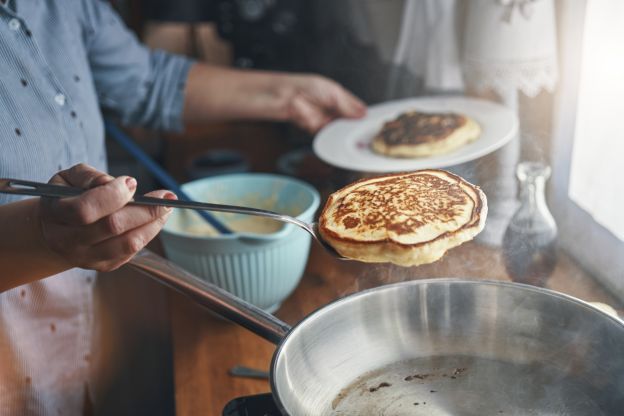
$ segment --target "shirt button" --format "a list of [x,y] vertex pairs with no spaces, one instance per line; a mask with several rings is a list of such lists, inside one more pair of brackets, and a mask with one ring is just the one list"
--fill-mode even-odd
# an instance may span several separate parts
[[63,94],[59,93],[60,94],[55,95],[54,99],[57,104],[61,106],[64,106],[66,99],[66,98]]
[[18,19],[14,18],[13,17],[10,21],[9,19],[8,25],[11,30],[16,31],[20,29],[21,25],[20,21]]

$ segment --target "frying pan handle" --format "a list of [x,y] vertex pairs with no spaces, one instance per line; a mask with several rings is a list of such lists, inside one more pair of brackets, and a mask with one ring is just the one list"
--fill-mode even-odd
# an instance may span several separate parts
[[276,345],[281,341],[290,330],[290,326],[281,321],[272,315],[216,286],[202,280],[169,261],[146,249],[142,249],[128,264],[132,267],[144,273],[158,281],[187,296],[199,304],[228,319],[242,326]]

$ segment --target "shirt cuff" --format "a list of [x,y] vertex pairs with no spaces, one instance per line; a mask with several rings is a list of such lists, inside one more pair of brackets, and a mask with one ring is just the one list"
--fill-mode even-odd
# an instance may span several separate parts
[[151,51],[151,59],[153,68],[159,68],[160,75],[158,78],[160,82],[159,94],[161,106],[161,115],[159,119],[159,128],[171,131],[182,131],[184,127],[183,116],[185,92],[185,88],[188,78],[188,74],[195,61],[187,57],[169,53],[159,50]]

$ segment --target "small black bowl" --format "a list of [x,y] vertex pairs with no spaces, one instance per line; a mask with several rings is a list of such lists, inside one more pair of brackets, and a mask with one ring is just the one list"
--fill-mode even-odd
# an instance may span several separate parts
[[187,167],[186,172],[190,180],[200,179],[206,177],[222,174],[231,173],[239,173],[249,171],[249,164],[246,158],[240,153],[236,151],[227,149],[215,149],[207,152],[193,159]]

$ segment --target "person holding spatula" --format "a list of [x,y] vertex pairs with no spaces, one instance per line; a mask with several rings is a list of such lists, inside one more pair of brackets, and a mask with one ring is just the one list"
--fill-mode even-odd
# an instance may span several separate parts
[[[101,107],[117,115],[124,124],[179,131],[185,122],[242,119],[289,121],[313,133],[336,117],[361,117],[366,109],[362,102],[333,81],[314,75],[239,70],[211,66],[163,52],[148,50],[131,34],[111,7],[104,1],[45,1],[34,3],[18,0],[0,1],[0,136],[0,177],[47,182],[90,189],[81,196],[63,199],[25,198],[0,194],[0,356],[0,415],[90,414],[94,407],[88,358],[92,353],[94,282],[97,271],[110,271],[124,264],[160,231],[170,211],[166,208],[127,206],[137,187],[135,178],[107,176]],[[165,189],[148,194],[159,198],[177,198]]]

